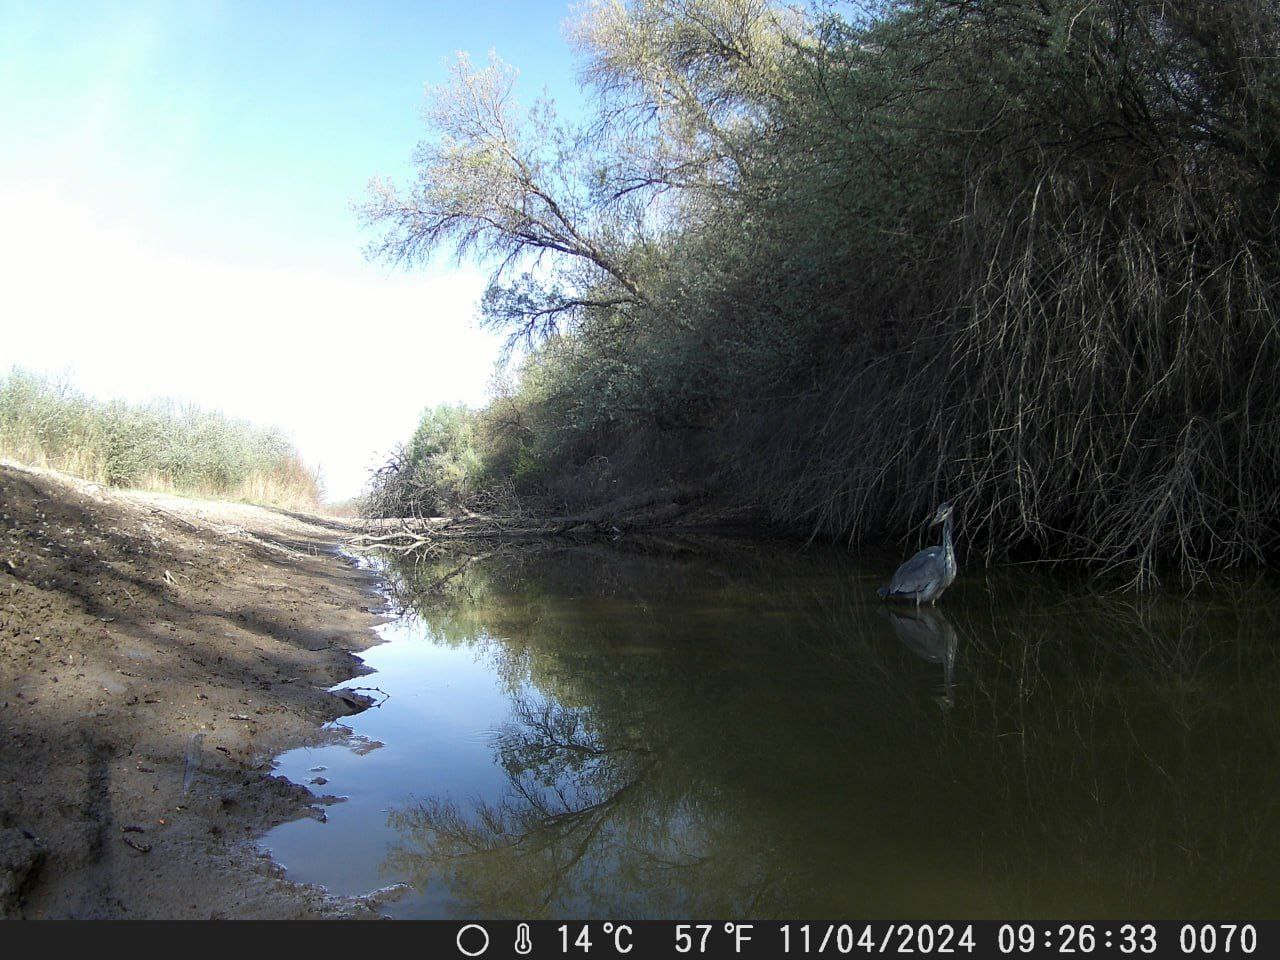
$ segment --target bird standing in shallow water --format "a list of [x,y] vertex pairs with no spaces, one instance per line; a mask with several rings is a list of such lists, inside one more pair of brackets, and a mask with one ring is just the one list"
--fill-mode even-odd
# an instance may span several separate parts
[[952,504],[948,502],[939,506],[932,519],[931,524],[943,523],[942,543],[920,551],[899,567],[886,587],[877,588],[881,598],[912,601],[918,606],[924,603],[933,604],[954,580],[957,573],[957,568],[951,530]]

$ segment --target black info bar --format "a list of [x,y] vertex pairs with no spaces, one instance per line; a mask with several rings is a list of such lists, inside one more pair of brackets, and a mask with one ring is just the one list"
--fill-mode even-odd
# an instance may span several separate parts
[[1126,958],[1195,956],[1224,957],[1273,956],[1280,922],[1078,921],[983,921],[965,922],[888,922],[866,921],[822,922],[750,921],[692,922],[629,921],[458,923],[451,926],[452,942],[438,944],[443,956],[451,946],[455,956],[626,958],[831,957],[995,957],[1024,958],[1052,956]]
[[[275,934],[286,933],[296,947],[306,949],[309,933],[323,939],[328,956],[339,950],[364,956],[379,949],[386,935],[413,946],[414,955],[434,958],[582,958],[588,960],[663,958],[909,957],[914,958],[1077,958],[1274,957],[1280,940],[1280,921],[953,921],[925,922],[843,921],[714,921],[694,922],[605,920],[601,921],[410,921],[388,924],[311,921],[296,923],[256,922],[218,922],[207,932],[211,940],[248,933],[269,942]],[[106,941],[116,932],[136,944],[158,945],[177,929],[175,922],[122,922],[107,923]],[[9,931],[28,941],[83,933],[83,923],[59,922],[27,924]]]

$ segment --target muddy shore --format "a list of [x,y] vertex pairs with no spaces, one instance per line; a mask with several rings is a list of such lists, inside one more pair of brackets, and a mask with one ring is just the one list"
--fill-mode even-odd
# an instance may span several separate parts
[[243,505],[119,491],[0,461],[0,917],[288,918],[378,915],[377,899],[338,899],[317,888],[293,883],[252,842],[273,825],[302,816],[322,816],[327,799],[273,775],[271,758],[284,749],[323,740],[322,724],[353,709],[325,689],[363,672],[356,653],[374,643],[380,601],[374,578],[338,551],[345,523]]

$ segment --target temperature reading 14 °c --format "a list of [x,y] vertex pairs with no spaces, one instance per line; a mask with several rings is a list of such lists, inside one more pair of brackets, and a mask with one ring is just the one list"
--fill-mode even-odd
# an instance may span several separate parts
[[[561,950],[564,955],[573,952],[588,954],[596,943],[592,938],[593,931],[591,924],[584,924],[574,930],[568,924],[557,927],[561,937]],[[597,927],[603,945],[618,954],[628,954],[634,949],[631,941],[633,930],[629,925],[606,922]]]

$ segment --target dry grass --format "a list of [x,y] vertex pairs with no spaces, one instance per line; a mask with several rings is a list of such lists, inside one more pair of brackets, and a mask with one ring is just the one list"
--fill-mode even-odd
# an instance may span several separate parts
[[321,494],[318,476],[281,434],[193,407],[159,403],[142,406],[94,401],[65,384],[16,370],[0,378],[0,456],[24,464],[61,471],[101,484],[271,505],[301,510],[316,510]]

